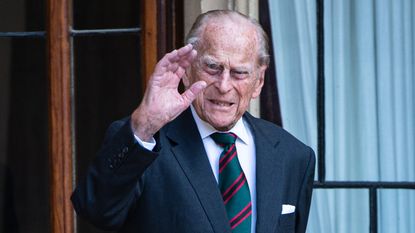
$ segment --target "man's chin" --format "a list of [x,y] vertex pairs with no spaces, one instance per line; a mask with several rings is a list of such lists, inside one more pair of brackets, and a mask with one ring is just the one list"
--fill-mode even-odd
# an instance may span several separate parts
[[235,124],[235,122],[231,121],[227,122],[209,122],[213,128],[214,127],[216,130],[221,131],[227,131],[233,128]]
[[214,128],[219,131],[227,131],[234,127],[237,121],[235,118],[235,114],[233,113],[226,113],[215,111],[206,111],[204,115],[204,120],[208,123]]

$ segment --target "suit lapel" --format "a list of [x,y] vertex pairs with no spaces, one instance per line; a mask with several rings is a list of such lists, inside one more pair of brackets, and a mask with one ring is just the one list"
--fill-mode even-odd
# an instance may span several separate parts
[[276,135],[271,135],[267,129],[258,127],[258,124],[252,123],[256,120],[248,114],[245,114],[247,122],[250,124],[255,139],[256,151],[256,178],[257,208],[257,213],[256,232],[275,232],[277,222],[281,212],[282,206],[281,202],[282,192],[281,182],[282,180],[282,152],[278,149],[279,139]]
[[207,216],[215,232],[220,233],[229,233],[231,232],[229,224],[227,220],[225,207],[215,179],[205,152],[203,143],[192,116],[190,109],[188,109],[172,122],[167,133],[167,137],[178,145],[172,147],[172,151],[194,189]]

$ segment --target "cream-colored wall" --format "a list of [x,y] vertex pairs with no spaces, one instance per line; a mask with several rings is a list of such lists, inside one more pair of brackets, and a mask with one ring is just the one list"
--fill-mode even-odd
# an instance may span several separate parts
[[[235,10],[247,15],[254,19],[258,19],[258,0],[184,0],[184,19],[185,33],[187,34],[197,16],[201,13],[216,9],[226,9]],[[260,113],[260,105],[259,98],[255,98],[257,99],[252,100],[248,110],[253,116],[259,117]]]

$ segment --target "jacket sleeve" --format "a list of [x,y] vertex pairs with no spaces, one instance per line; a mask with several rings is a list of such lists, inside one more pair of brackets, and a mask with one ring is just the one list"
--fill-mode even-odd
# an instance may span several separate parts
[[305,233],[308,219],[311,202],[312,192],[314,179],[315,165],[315,155],[312,149],[309,147],[308,163],[306,171],[304,176],[302,185],[297,205],[300,210],[296,219],[296,228],[295,233]]
[[71,199],[75,210],[79,216],[87,220],[97,227],[104,230],[117,230],[122,226],[132,205],[136,202],[140,195],[142,184],[141,178],[145,170],[157,157],[157,153],[145,149],[136,142],[130,127],[130,119],[113,122],[107,131],[103,145],[92,163],[89,167],[85,177],[80,181],[72,195]]

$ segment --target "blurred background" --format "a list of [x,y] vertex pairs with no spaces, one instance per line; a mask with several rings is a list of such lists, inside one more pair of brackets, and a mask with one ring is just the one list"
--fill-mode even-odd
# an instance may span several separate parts
[[183,38],[198,14],[214,9],[234,9],[257,19],[270,36],[271,60],[261,98],[251,104],[249,112],[283,127],[314,149],[318,158],[313,198],[307,233],[376,233],[415,232],[415,121],[415,2],[411,0],[277,0],[154,0],[150,1],[128,0],[117,1],[99,0],[82,1],[78,0],[0,0],[0,232],[10,233],[21,232],[45,233],[49,232],[82,233],[102,232],[75,216],[69,200],[72,190],[99,148],[106,129],[112,121],[129,115],[140,102],[148,77],[158,59],[168,52],[183,45]]

